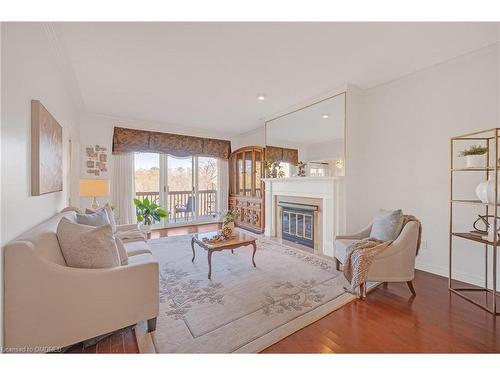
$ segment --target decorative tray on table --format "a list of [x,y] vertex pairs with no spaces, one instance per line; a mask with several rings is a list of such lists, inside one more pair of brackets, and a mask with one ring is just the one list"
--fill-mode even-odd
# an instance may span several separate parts
[[233,233],[230,234],[225,236],[222,232],[219,232],[219,233],[209,238],[209,237],[202,238],[202,240],[204,243],[213,244],[226,241],[233,239],[237,237],[237,234],[233,232]]

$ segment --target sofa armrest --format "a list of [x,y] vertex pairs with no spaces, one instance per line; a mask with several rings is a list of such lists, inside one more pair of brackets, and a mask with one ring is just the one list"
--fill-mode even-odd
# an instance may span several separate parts
[[123,224],[121,225],[117,225],[116,228],[117,231],[123,231],[138,230],[138,224]]
[[38,346],[65,346],[128,326],[132,325],[140,321],[157,317],[159,309],[159,265],[152,257],[144,257],[133,264],[106,269],[85,269],[73,268],[49,262],[37,255],[31,243],[24,243],[19,246],[11,246],[5,257],[7,267],[5,271],[5,343],[7,347]]
[[340,235],[336,236],[336,239],[345,239],[360,240],[369,237],[370,231],[371,233],[372,224],[370,224],[364,228],[360,231],[356,233],[350,234]]

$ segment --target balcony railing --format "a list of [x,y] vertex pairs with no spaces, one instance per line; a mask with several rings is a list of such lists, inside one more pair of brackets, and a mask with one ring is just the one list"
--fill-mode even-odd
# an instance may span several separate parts
[[[186,219],[193,220],[195,211],[196,209],[199,217],[212,217],[217,214],[217,190],[198,190],[198,199],[194,199],[194,203],[188,208],[189,198],[190,197],[195,195],[189,190],[185,191],[168,191],[166,206],[164,203],[162,207],[166,209],[171,213],[169,218],[171,222],[176,221],[179,219]],[[140,199],[148,198],[152,202],[160,206],[160,192],[136,192],[136,197]],[[177,210],[177,208],[181,208],[181,210]]]

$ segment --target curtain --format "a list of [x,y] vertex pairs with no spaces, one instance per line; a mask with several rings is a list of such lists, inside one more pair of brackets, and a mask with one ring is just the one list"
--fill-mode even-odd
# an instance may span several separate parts
[[228,209],[229,189],[229,175],[228,160],[224,159],[218,159],[218,172],[217,179],[218,177],[217,186],[218,190],[217,193],[218,211],[221,212]]
[[133,152],[150,152],[167,154],[178,157],[195,156],[204,156],[228,159],[231,153],[231,141],[167,133],[115,127],[113,135],[113,154],[117,154]]
[[289,163],[293,165],[298,165],[298,149],[293,149],[285,148],[270,146],[266,146],[266,160],[273,161],[277,161]]
[[128,154],[113,155],[113,164],[112,197],[112,201],[115,206],[115,213],[120,224],[130,224],[136,222],[135,207],[133,200],[135,196],[135,176],[134,153],[126,153]]

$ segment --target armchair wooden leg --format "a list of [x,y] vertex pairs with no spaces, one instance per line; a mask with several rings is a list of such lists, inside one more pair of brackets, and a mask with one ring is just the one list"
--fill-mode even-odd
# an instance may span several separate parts
[[360,288],[360,297],[363,301],[365,299],[366,295],[366,283],[362,283],[364,284],[361,284],[359,288]]
[[416,292],[413,285],[412,281],[407,281],[407,285],[411,292],[413,296],[416,296]]
[[152,332],[156,330],[157,317],[150,319],[147,320],[147,332]]

